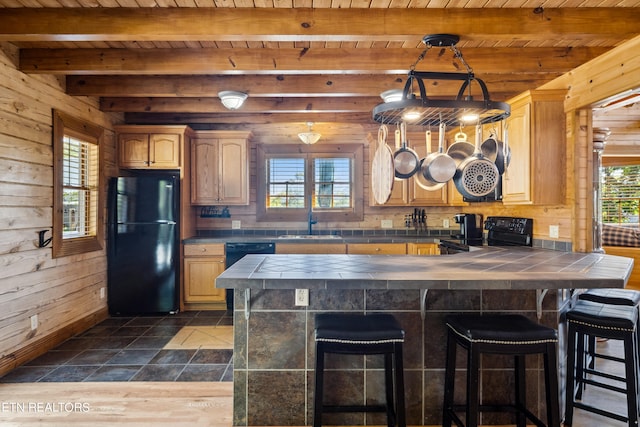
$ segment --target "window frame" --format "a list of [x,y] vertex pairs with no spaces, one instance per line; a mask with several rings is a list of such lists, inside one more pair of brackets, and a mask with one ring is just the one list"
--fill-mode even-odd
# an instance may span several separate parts
[[[53,218],[52,241],[52,257],[57,258],[101,250],[104,246],[104,224],[103,218],[104,194],[102,190],[103,176],[103,162],[104,128],[54,109],[53,111],[52,142],[54,160],[53,165]],[[63,203],[64,141],[65,134],[85,142],[94,144],[98,147],[97,172],[97,181],[96,220],[96,235],[64,238],[63,234],[64,208]]]
[[[363,162],[364,144],[326,144],[306,146],[294,146],[290,144],[258,144],[256,160],[257,161],[256,174],[257,179],[256,190],[257,197],[256,206],[257,221],[287,222],[294,221],[308,221],[308,197],[314,194],[314,159],[332,157],[348,157],[352,159],[352,208],[323,210],[318,207],[313,207],[313,216],[318,222],[355,221],[362,221],[364,217]],[[267,160],[274,157],[285,158],[305,158],[305,204],[304,208],[267,208]]]

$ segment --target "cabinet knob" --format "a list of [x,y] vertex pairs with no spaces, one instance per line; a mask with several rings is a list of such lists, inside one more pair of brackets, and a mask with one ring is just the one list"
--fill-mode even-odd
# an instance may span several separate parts
[[376,250],[376,252],[378,252],[382,249],[378,247],[374,250]]
[[206,248],[202,248],[201,250],[202,252],[206,252]]

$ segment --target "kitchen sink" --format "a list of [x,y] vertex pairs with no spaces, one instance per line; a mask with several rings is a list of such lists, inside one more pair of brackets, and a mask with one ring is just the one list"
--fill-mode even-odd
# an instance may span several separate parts
[[342,239],[342,236],[338,235],[281,235],[277,237],[279,239],[302,240],[308,240],[306,239],[315,240],[327,240]]

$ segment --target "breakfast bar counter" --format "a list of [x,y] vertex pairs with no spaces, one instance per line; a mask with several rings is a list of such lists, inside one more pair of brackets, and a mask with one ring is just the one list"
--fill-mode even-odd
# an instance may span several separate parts
[[[624,287],[633,267],[633,259],[602,254],[565,252],[523,247],[481,247],[470,252],[443,256],[375,255],[247,255],[216,278],[216,288],[235,288],[234,327],[234,425],[310,425],[313,407],[314,315],[320,312],[387,312],[396,316],[406,333],[404,360],[408,425],[438,425],[441,421],[446,336],[443,318],[450,313],[501,313],[514,312],[521,313],[559,330],[560,372],[564,366],[564,328],[562,314],[569,304],[573,288]],[[326,398],[331,402],[379,402],[383,395],[382,362],[372,357],[350,356],[327,361]],[[482,368],[491,370],[491,375],[482,375],[483,399],[509,399],[509,382],[513,381],[511,365],[503,357],[483,357]],[[532,359],[528,366],[527,398],[534,413],[544,415],[540,360]],[[379,425],[385,423],[384,414],[332,414],[326,417],[329,424],[354,425]],[[501,414],[486,414],[481,423],[485,425],[509,424],[513,421]],[[308,305],[296,305],[295,289],[308,289]]]

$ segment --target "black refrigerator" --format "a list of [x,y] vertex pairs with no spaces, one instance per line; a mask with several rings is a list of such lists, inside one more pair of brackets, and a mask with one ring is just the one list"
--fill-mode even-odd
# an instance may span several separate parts
[[111,178],[109,183],[107,256],[108,264],[108,306],[110,315],[145,315],[175,313],[179,307],[179,176],[170,173]]

